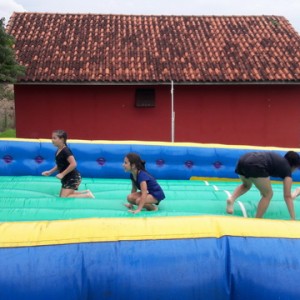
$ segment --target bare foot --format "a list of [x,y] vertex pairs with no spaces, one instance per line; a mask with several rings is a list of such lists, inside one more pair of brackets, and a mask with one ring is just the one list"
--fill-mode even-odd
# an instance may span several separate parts
[[95,197],[91,191],[89,190],[87,190],[88,199],[89,198],[94,198],[95,200]]
[[231,199],[227,199],[226,204],[227,202],[226,212],[229,214],[233,214],[234,211],[233,206],[234,204],[232,200]]
[[131,210],[133,208],[133,204],[127,203],[125,203],[124,206]]

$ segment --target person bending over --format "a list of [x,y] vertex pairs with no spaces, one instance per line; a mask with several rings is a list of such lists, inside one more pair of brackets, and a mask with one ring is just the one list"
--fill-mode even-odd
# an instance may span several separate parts
[[256,218],[262,218],[268,207],[273,195],[273,192],[271,184],[270,176],[280,178],[283,180],[283,194],[291,219],[295,220],[295,214],[292,193],[291,195],[292,181],[292,173],[300,167],[300,158],[299,154],[293,151],[288,151],[283,157],[274,152],[269,151],[263,152],[249,152],[240,157],[236,167],[235,171],[239,176],[242,182],[234,191],[232,195],[227,200],[226,212],[229,214],[233,214],[233,207],[236,199],[250,190],[253,183],[262,195],[257,208]]

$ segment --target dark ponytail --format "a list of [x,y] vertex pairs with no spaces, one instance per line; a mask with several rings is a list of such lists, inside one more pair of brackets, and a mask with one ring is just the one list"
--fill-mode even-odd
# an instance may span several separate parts
[[64,139],[64,144],[67,145],[67,133],[63,130],[56,130],[52,132],[57,135],[60,139]]
[[298,153],[293,151],[289,151],[285,154],[284,158],[285,157],[289,163],[291,167],[300,167],[300,157]]
[[136,166],[137,170],[142,170],[146,171],[145,166],[146,162],[143,160],[141,158],[138,154],[134,153],[130,152],[132,153],[128,153],[126,156],[131,165],[134,164]]

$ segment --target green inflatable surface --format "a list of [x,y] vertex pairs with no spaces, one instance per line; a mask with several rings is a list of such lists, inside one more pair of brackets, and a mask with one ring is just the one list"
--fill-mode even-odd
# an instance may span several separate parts
[[[126,198],[131,189],[131,183],[129,179],[83,179],[80,190],[89,189],[94,193],[96,199],[85,198],[81,199],[67,198],[59,198],[60,181],[53,177],[37,177],[33,176],[19,177],[2,176],[0,180],[0,189],[1,193],[0,204],[0,222],[52,220],[62,220],[80,218],[125,217],[129,218],[146,217],[204,215],[227,215],[225,211],[227,195],[233,191],[240,181],[216,180],[157,180],[165,191],[166,199],[162,201],[157,212],[144,211],[135,215],[131,214],[123,204],[126,203]],[[236,201],[234,215],[242,217],[254,217],[260,196],[258,191],[253,187],[247,194],[242,196]],[[273,183],[274,195],[265,217],[272,219],[289,219],[289,215],[283,198],[282,183]],[[297,199],[295,203],[296,217],[300,216],[300,207]]]

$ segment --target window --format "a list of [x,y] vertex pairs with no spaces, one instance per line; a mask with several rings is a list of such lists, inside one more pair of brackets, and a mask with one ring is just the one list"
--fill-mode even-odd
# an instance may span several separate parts
[[144,89],[136,89],[135,100],[135,106],[137,107],[144,108],[148,108],[155,107],[155,89],[150,88],[146,89],[146,88]]

